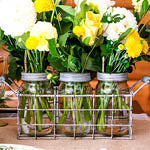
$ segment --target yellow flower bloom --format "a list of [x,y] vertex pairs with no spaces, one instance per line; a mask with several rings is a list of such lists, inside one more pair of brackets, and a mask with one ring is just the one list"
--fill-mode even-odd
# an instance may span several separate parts
[[125,46],[127,50],[128,56],[134,58],[138,57],[138,55],[139,57],[143,49],[143,47],[141,43],[141,39],[137,31],[133,30],[132,30],[127,37],[127,42],[126,40]]
[[84,27],[85,31],[85,35],[82,36],[82,40],[83,42],[85,38],[90,37],[90,40],[89,45],[92,46],[95,42],[96,37],[102,33],[103,29],[103,24],[101,23],[101,19],[100,14],[94,14],[93,12],[89,11],[86,13],[86,17],[85,21],[82,22],[82,26]]
[[53,0],[35,0],[34,5],[34,7],[37,13],[45,12],[54,10],[54,5]]
[[52,79],[53,75],[54,74],[50,73],[47,75],[47,79],[50,80]]
[[78,37],[84,36],[85,34],[85,30],[83,26],[75,26],[73,29],[73,33]]
[[57,15],[57,19],[60,23],[62,21],[62,17],[60,13]]
[[49,51],[48,42],[46,39],[40,38],[39,39],[39,43],[37,47],[38,50],[41,51]]
[[99,27],[101,22],[100,23],[101,19],[101,18],[99,14],[94,14],[93,12],[89,11],[88,10],[86,17],[86,24],[96,27]]
[[104,29],[104,24],[102,23],[101,22],[100,27],[98,33],[98,35],[101,35]]
[[120,44],[118,47],[119,50],[124,50],[124,48],[125,48],[123,44]]
[[39,43],[39,41],[37,37],[32,36],[28,38],[25,43],[26,48],[30,50],[36,50]]
[[145,54],[148,53],[149,47],[147,41],[141,38],[143,46],[143,51]]

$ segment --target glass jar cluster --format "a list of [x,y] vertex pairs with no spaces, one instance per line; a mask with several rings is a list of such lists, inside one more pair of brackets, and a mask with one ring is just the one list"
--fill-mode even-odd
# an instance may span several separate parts
[[[89,83],[91,79],[90,73],[60,73],[60,84],[57,91],[54,92],[53,87],[50,86],[45,74],[22,74],[22,78],[23,82],[22,86],[21,91],[24,95],[20,99],[19,105],[20,111],[19,115],[20,117],[21,132],[30,136],[34,136],[36,131],[36,136],[43,136],[53,134],[54,130],[58,134],[63,134],[67,136],[87,136],[93,134],[98,135],[106,135],[121,136],[129,133],[127,125],[129,124],[129,97],[123,96],[129,93],[129,89],[127,83],[128,75],[127,73],[115,74],[98,73],[97,76],[98,81],[99,81],[95,90],[92,89]],[[56,95],[56,97],[52,96],[53,97],[42,97],[39,95]]]

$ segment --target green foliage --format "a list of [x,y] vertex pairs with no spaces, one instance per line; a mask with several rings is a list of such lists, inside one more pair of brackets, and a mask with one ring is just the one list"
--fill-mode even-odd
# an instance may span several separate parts
[[[74,22],[74,26],[79,25],[82,19],[85,19],[86,15],[86,13],[89,9],[88,5],[86,4],[87,0],[83,0],[81,4],[80,5],[80,11],[75,17]],[[78,7],[79,7],[79,6],[78,5]]]
[[83,45],[84,43],[87,47],[88,46],[90,41],[91,37],[86,37],[83,42]]
[[67,39],[69,38],[70,34],[71,33],[66,32],[65,34],[61,35],[60,34],[59,40],[59,44],[61,47],[65,47],[66,45]]
[[142,4],[141,10],[140,13],[140,20],[143,16],[144,14],[145,16],[148,11],[150,6],[149,7],[149,3],[148,0],[144,0]]
[[11,79],[13,80],[17,79],[15,80],[19,80],[21,76],[21,72],[23,71],[24,59],[24,49],[20,49],[22,48],[16,46],[15,44],[16,40],[11,38],[10,36],[4,36],[3,39],[3,44],[4,42],[8,50],[9,54],[9,66],[8,71],[9,69],[9,74],[8,74]]
[[18,63],[16,59],[10,54],[9,55],[9,66],[8,70],[9,70],[8,76],[13,80],[20,80],[21,78],[21,72],[23,71],[22,66],[18,66]]
[[100,47],[101,51],[101,55],[102,57],[105,56],[106,56],[106,57],[110,55],[111,51],[111,45],[112,47],[111,42],[110,40],[106,40],[108,41],[104,44],[101,44]]
[[[86,64],[85,69],[91,71],[95,71],[99,70],[99,63],[98,65],[95,59],[96,58],[89,57],[89,58]],[[88,55],[88,53],[82,53],[81,61],[82,67],[83,67]]]
[[117,41],[114,42],[114,45],[119,45],[119,43],[123,41],[130,32],[131,32],[132,28],[130,28],[125,31],[127,32],[122,33]]
[[63,62],[60,58],[52,56],[51,55],[49,52],[48,59],[48,60],[52,67],[54,67],[56,71],[57,70],[59,72],[65,72],[66,70],[66,66],[65,68]]
[[150,62],[150,55],[144,55],[140,56],[135,59],[134,60],[133,62],[135,63],[139,61],[145,61]]
[[72,16],[75,16],[75,9],[74,9],[70,6],[60,5],[56,6],[58,7],[68,14]]
[[81,64],[79,59],[71,55],[69,55],[68,60],[68,67],[71,71],[76,73],[80,72],[81,68]]
[[26,49],[25,43],[27,39],[30,35],[30,33],[28,32],[26,33],[25,33],[21,36],[19,36],[15,37],[16,41],[16,43],[15,44],[21,48],[24,49]]
[[124,19],[126,17],[124,16],[119,15],[121,14],[117,14],[112,16],[111,12],[110,14],[108,14],[104,15],[101,21],[101,22],[106,23],[110,23],[108,24],[113,23],[117,23]]
[[145,25],[143,24],[142,23],[139,27],[140,35],[140,37],[147,39],[149,35],[149,33]]
[[0,29],[0,40],[3,40],[4,35],[4,31]]
[[134,10],[133,9],[133,14],[136,18],[137,23],[141,22],[140,21],[140,18],[139,13]]
[[48,40],[50,52],[52,56],[59,57],[59,55],[56,49],[56,42],[55,38]]

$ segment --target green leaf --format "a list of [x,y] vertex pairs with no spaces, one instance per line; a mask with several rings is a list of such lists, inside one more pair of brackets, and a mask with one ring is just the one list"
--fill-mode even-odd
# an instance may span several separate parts
[[[90,56],[86,64],[85,70],[96,71],[100,70],[99,69],[99,65],[97,65],[95,59],[91,57]],[[88,55],[87,53],[82,53],[81,60],[81,64],[83,68],[85,63],[85,62]]]
[[56,39],[54,38],[49,40],[48,41],[49,45],[50,53],[52,56],[59,57],[59,55],[56,48]]
[[73,23],[74,21],[72,17],[70,16],[66,16],[65,19],[65,21],[68,21]]
[[3,40],[4,36],[4,31],[0,29],[0,40]]
[[20,80],[21,76],[21,72],[23,71],[20,66],[19,68],[18,65],[16,62],[15,58],[10,54],[9,55],[9,69],[8,67],[9,71],[8,76],[13,80],[18,79],[16,80]]
[[89,46],[89,44],[91,37],[86,37],[83,41],[83,43],[87,46]]
[[66,43],[67,40],[70,34],[71,33],[66,32],[68,33],[66,33],[62,35],[60,35],[59,40],[59,44],[61,47],[65,47]]
[[20,48],[25,49],[26,49],[25,43],[27,39],[30,35],[30,33],[28,32],[26,33],[25,33],[21,36],[19,36],[15,37],[16,41],[16,46],[17,44]]
[[146,32],[150,33],[150,29],[146,29]]
[[62,10],[70,15],[75,16],[75,9],[74,9],[70,6],[60,5],[56,6],[62,9]]
[[80,60],[77,58],[71,55],[69,55],[68,60],[68,66],[71,71],[76,73],[79,72],[80,72],[81,68]]
[[81,10],[80,15],[81,13],[82,18],[85,18],[87,10],[87,5],[86,4],[87,0],[83,0],[81,4],[80,5]]
[[140,21],[140,18],[139,13],[134,10],[133,9],[133,14],[136,18],[137,23],[141,22]]
[[67,61],[63,61],[62,64],[65,68],[68,68],[68,62]]
[[107,50],[106,45],[100,45],[101,52],[101,56],[107,56],[108,55],[108,51]]
[[111,74],[112,72],[112,67],[111,66],[107,66],[106,68],[106,72]]
[[62,60],[57,57],[51,56],[51,54],[48,55],[48,60],[51,66],[55,68],[57,71],[61,72],[65,72],[66,70],[66,69],[62,64]]
[[149,8],[149,4],[148,0],[144,0],[142,4],[142,5],[140,13],[140,18],[144,17],[142,16],[146,14]]
[[128,28],[130,29],[127,29],[127,31],[121,34],[117,42],[118,44],[125,39],[127,35],[131,32],[132,28]]
[[84,20],[86,16],[86,12],[89,10],[89,6],[86,4],[87,0],[83,0],[81,4],[79,4],[81,5],[77,7],[80,7],[80,11],[75,17],[74,22],[74,26],[79,25],[81,22],[83,18]]
[[145,61],[150,62],[150,55],[141,55],[143,56],[140,56],[134,60],[137,62],[140,61]]
[[0,45],[5,43],[7,41],[1,40],[0,41]]

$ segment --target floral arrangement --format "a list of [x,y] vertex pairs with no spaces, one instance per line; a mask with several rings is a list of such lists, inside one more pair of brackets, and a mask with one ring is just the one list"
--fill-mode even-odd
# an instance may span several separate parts
[[[20,79],[20,72],[37,73],[48,72],[48,69],[52,67],[59,72],[66,72],[81,73],[90,72],[90,73],[99,71],[105,73],[119,73],[130,72],[137,61],[145,60],[150,61],[150,56],[147,54],[149,51],[148,41],[150,37],[150,30],[146,27],[150,20],[148,20],[144,25],[139,25],[142,19],[150,9],[150,0],[132,0],[134,8],[133,12],[130,11],[124,8],[117,7],[113,7],[115,3],[113,0],[75,0],[73,7],[64,5],[65,1],[55,0],[0,0],[0,44],[3,49],[9,52],[9,74],[12,79]],[[104,117],[105,119],[105,113],[97,112],[96,122],[101,125],[105,124]],[[81,113],[77,111],[78,123],[82,121]],[[76,108],[80,109],[83,103],[76,103]],[[86,109],[91,108],[90,100],[88,100],[88,107],[86,104]],[[108,107],[100,105],[99,109]],[[63,123],[67,114],[62,117]],[[86,120],[91,121],[90,115]],[[47,113],[52,121],[52,119],[48,111]],[[51,74],[47,78],[52,79]],[[81,93],[84,87],[81,87]],[[118,106],[123,107],[122,105],[121,104]],[[5,46],[1,45],[5,43]],[[101,98],[99,101],[103,101]],[[70,109],[67,106],[66,109]],[[127,104],[125,107],[128,108]]]
[[[75,0],[75,8],[63,5],[61,1],[57,1],[49,0],[50,1],[30,0],[22,1],[16,0],[12,2],[11,0],[2,0],[0,8],[0,17],[1,21],[0,25],[1,31],[1,43],[6,43],[7,49],[10,53],[10,75],[14,75],[19,76],[19,72],[23,71],[26,72],[44,72],[49,64],[48,63],[57,70],[62,72],[67,71],[75,72],[96,71],[106,72],[110,73],[130,71],[132,65],[139,60],[149,58],[144,55],[148,52],[149,48],[145,39],[146,37],[142,38],[143,32],[147,32],[148,36],[148,30],[146,30],[146,25],[149,21],[142,27],[138,27],[140,20],[146,15],[149,10],[149,1],[145,0],[139,1],[133,0],[133,4],[135,9],[132,14],[129,10],[122,8],[114,8],[112,7],[116,2],[108,0],[101,1],[79,0]],[[136,41],[136,45],[132,44]]]

